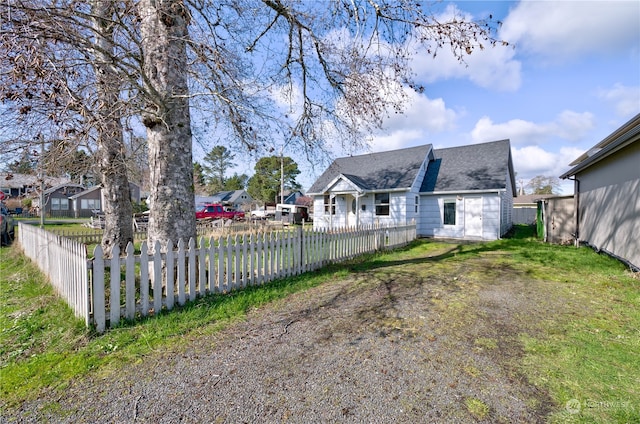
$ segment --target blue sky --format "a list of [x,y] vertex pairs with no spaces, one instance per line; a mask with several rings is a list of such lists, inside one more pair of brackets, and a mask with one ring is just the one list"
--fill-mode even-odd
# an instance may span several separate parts
[[[412,93],[413,103],[408,105],[403,115],[394,115],[385,124],[387,129],[375,135],[372,141],[372,151],[381,151],[430,143],[439,148],[510,138],[517,179],[525,182],[537,175],[558,176],[570,168],[568,164],[640,111],[640,1],[589,1],[527,1],[523,2],[449,2],[443,12],[469,15],[477,19],[486,17],[489,13],[503,22],[497,36],[513,45],[474,51],[466,60],[468,66],[460,65],[449,55],[442,53],[434,59],[426,55],[416,58],[413,65],[419,81],[426,86],[423,95]],[[566,195],[573,192],[572,183],[563,180],[561,189]],[[306,189],[312,183],[304,181],[303,185]]]
[[[640,112],[640,1],[552,1],[494,2],[470,1],[441,3],[435,13],[444,17],[454,14],[476,19],[486,18],[489,14],[503,22],[497,37],[509,41],[510,45],[476,50],[466,58],[467,66],[459,64],[451,55],[442,50],[435,59],[425,54],[416,56],[412,67],[425,90],[422,94],[406,89],[410,99],[403,114],[392,114],[385,122],[385,129],[371,136],[371,151],[382,151],[430,143],[441,148],[510,138],[517,180],[526,183],[536,175],[558,176],[570,168],[569,163]],[[306,191],[323,169],[313,169],[294,153],[284,151],[298,162],[303,172],[298,179]],[[574,185],[568,181],[562,181],[562,194],[572,194]],[[252,174],[254,165],[247,162],[238,168],[238,172]]]

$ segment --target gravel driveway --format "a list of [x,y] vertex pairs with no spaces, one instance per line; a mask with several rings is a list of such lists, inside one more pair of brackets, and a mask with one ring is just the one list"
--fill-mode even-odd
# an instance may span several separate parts
[[135,423],[220,423],[321,422],[386,423],[481,422],[528,423],[543,422],[553,406],[546,394],[535,388],[516,369],[522,354],[518,335],[536,333],[546,313],[562,306],[563,299],[543,299],[545,282],[531,279],[513,269],[496,267],[491,258],[481,257],[445,267],[434,257],[389,263],[301,293],[251,312],[247,319],[209,337],[190,335],[178,351],[158,353],[144,357],[139,363],[125,365],[106,376],[91,376],[74,381],[64,392],[31,402],[3,417],[2,422]]

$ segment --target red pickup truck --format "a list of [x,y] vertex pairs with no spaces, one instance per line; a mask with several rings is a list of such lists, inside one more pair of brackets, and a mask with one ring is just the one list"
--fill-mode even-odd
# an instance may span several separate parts
[[217,219],[233,219],[235,220],[244,219],[245,215],[242,211],[227,210],[223,205],[219,204],[206,204],[196,210],[196,219],[210,218]]

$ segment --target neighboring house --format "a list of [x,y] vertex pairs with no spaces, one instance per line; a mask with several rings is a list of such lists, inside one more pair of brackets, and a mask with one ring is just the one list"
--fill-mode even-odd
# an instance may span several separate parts
[[403,149],[336,159],[311,187],[306,195],[313,197],[314,228],[335,228],[376,224],[385,225],[401,225],[416,221],[418,236],[465,239],[498,239],[512,227],[511,218],[515,185],[514,174],[509,139],[494,142],[434,150],[430,144]]
[[[48,207],[45,211],[52,216],[72,216],[78,218],[85,218],[103,212],[104,198],[101,185],[97,185],[90,188],[85,188],[80,185],[74,185],[81,189],[69,189],[61,191],[55,190],[56,196],[61,200],[45,200]],[[130,200],[133,202],[140,202],[140,188],[137,184],[129,182],[129,188]],[[60,209],[56,209],[56,203],[60,203]],[[65,195],[68,202],[63,201]],[[47,190],[44,195],[47,196]],[[66,209],[64,209],[66,202]],[[61,212],[54,212],[57,210]]]
[[[72,205],[70,198],[75,195],[84,191],[85,191],[85,187],[79,184],[68,183],[49,188],[44,191],[44,207],[40,209],[46,216],[57,217],[70,217],[74,215]],[[34,200],[34,205],[39,206],[39,197]]]
[[300,191],[296,190],[294,191],[288,190],[284,190],[284,201],[281,202],[281,197],[279,194],[277,197],[277,203],[295,205],[297,200],[302,197],[304,197],[304,194]]
[[[38,190],[40,190],[40,178],[36,175],[26,174],[0,173],[0,190],[9,197],[20,197]],[[45,189],[65,184],[70,183],[70,179],[63,177],[44,177],[44,183]]]
[[101,212],[103,203],[102,200],[102,193],[101,186],[99,185],[85,190],[70,197],[71,207],[76,218],[83,217],[90,217],[96,214],[93,212]]
[[576,243],[585,243],[625,261],[634,269],[640,269],[640,113],[570,164],[573,168],[560,177],[574,180],[575,211],[574,215],[575,223]]
[[207,203],[219,203],[232,208],[235,210],[239,210],[250,209],[250,205],[253,201],[253,198],[244,190],[235,190],[233,191],[226,191],[218,192],[206,198],[211,200]]

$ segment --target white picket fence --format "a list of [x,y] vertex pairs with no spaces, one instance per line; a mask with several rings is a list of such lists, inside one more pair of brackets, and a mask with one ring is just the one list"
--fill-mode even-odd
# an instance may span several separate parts
[[87,255],[86,246],[80,242],[44,230],[36,226],[18,222],[18,233],[19,241],[25,255],[32,259],[47,276],[58,294],[70,305],[76,316],[85,319],[86,326],[90,324],[90,304],[89,275],[87,271]]
[[[135,254],[134,247],[130,242],[122,256],[118,248],[114,248],[111,258],[105,258],[100,246],[95,247],[93,259],[87,260],[84,249],[52,248],[78,258],[60,260],[78,267],[61,280],[73,288],[58,290],[71,303],[65,292],[82,292],[87,294],[80,302],[86,309],[85,322],[94,324],[97,331],[102,333],[106,328],[117,326],[122,318],[130,320],[156,314],[208,294],[223,293],[318,269],[328,264],[342,261],[362,254],[405,245],[416,238],[416,224],[395,227],[374,227],[327,232],[304,230],[298,227],[285,231],[250,233],[231,236],[191,239],[187,244],[181,240],[175,245],[170,241],[165,247],[157,243],[151,253],[145,241],[141,244],[140,254]],[[42,231],[34,227],[23,233],[23,228],[28,226],[20,224],[19,236],[26,254],[32,257],[27,251],[22,235]],[[44,256],[42,249],[46,235],[37,240],[28,240],[29,244],[40,245],[40,256]],[[42,264],[34,259],[53,280],[49,271],[50,262]],[[56,239],[55,243],[66,244]],[[75,278],[79,272],[84,275]]]

